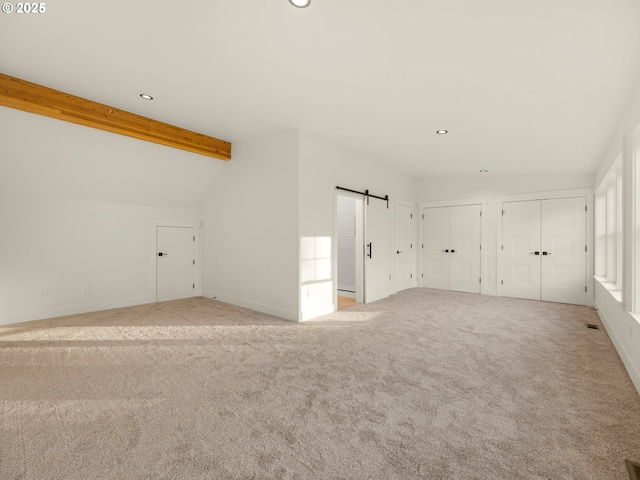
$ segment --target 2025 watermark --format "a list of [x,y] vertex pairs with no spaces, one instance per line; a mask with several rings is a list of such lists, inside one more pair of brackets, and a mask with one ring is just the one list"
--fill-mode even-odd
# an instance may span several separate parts
[[6,14],[16,13],[17,14],[42,14],[46,13],[46,3],[16,3],[15,5],[11,3],[2,3],[2,12]]

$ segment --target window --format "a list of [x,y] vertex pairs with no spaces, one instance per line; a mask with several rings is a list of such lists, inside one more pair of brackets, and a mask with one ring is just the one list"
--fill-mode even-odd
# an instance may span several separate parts
[[607,272],[607,232],[606,209],[607,198],[606,193],[606,189],[598,189],[595,194],[595,234],[596,238],[595,251],[595,276],[606,280]]
[[632,258],[627,262],[632,268],[631,277],[632,289],[632,304],[630,310],[636,313],[640,313],[640,126],[638,126],[631,139],[630,145],[631,149],[629,158],[631,163],[631,168],[625,170],[632,175],[632,193],[631,208],[633,209],[632,218],[632,234],[630,237],[632,244],[631,252]]
[[621,156],[619,156],[606,177],[596,191],[595,198],[595,204],[596,210],[595,214],[596,250],[596,276],[606,283],[609,289],[618,292],[622,291],[623,272],[622,267],[622,240],[623,236],[622,227],[622,195]]

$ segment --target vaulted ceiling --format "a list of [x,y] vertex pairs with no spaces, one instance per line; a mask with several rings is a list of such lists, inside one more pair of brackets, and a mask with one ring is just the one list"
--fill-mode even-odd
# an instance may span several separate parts
[[[379,160],[419,178],[466,176],[487,168],[492,175],[586,174],[595,171],[625,104],[640,82],[640,3],[636,0],[485,0],[434,0],[313,0],[309,8],[296,9],[286,0],[194,0],[187,2],[111,0],[107,2],[68,0],[47,3],[44,14],[0,14],[0,72],[234,143],[251,134],[286,128],[300,128]],[[141,100],[140,93],[152,94],[154,101]],[[436,135],[438,129],[448,129],[447,135]]]

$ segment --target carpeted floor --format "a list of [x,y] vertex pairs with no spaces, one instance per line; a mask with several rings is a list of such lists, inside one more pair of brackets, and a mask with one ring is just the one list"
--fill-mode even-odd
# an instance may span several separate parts
[[303,324],[296,324],[201,297],[23,324],[0,328],[0,478],[4,480],[103,479],[533,479],[628,480],[624,460],[640,461],[640,396],[635,391],[604,330],[586,329],[585,322],[600,324],[595,311],[584,307],[413,288],[371,305],[361,305]]

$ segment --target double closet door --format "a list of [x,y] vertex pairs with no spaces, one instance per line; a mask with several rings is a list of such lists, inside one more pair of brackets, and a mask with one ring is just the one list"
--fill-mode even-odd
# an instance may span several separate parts
[[503,203],[502,222],[503,229],[502,260],[502,296],[585,305],[586,297],[586,197],[566,198]]
[[480,293],[481,237],[481,205],[466,205],[464,206],[436,207],[423,209],[422,282],[422,287],[475,293]]

